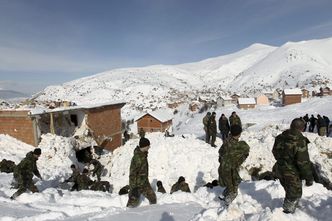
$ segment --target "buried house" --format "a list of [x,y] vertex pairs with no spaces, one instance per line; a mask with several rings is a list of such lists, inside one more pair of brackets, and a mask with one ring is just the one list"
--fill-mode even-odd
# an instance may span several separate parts
[[0,110],[0,134],[7,134],[33,146],[38,146],[42,134],[50,133],[66,137],[72,137],[79,128],[84,128],[88,129],[89,133],[99,146],[109,150],[113,150],[122,145],[121,111],[121,108],[126,104],[123,102],[114,102],[112,103],[106,103],[102,104],[62,107],[51,109],[9,110]]

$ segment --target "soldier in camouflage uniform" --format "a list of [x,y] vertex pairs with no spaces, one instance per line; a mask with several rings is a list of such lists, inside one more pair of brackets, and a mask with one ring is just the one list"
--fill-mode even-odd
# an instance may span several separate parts
[[22,161],[15,167],[14,172],[14,178],[15,188],[18,188],[17,192],[16,192],[9,198],[14,199],[20,195],[28,190],[29,190],[34,193],[39,192],[33,181],[33,175],[36,175],[39,179],[43,180],[38,170],[36,162],[41,154],[41,149],[37,147],[34,151],[30,151]]
[[71,191],[78,190],[77,179],[80,174],[80,172],[73,163],[71,166],[72,171],[72,175],[67,179],[66,178],[65,182],[73,182],[74,184],[71,189]]
[[165,190],[161,181],[157,181],[157,192],[166,193],[166,190]]
[[229,118],[229,119],[230,126],[239,125],[242,129],[242,125],[240,117],[237,115],[235,111],[234,111]]
[[208,124],[211,114],[210,112],[207,112],[206,116],[204,117],[202,121],[203,121],[203,123],[205,134],[206,135],[205,138],[206,143],[210,143],[210,137],[208,128]]
[[92,177],[97,176],[98,181],[102,180],[101,179],[101,177],[104,167],[98,160],[94,159],[93,158],[90,162],[90,164],[94,165],[94,167],[92,171],[92,176],[94,176]]
[[215,118],[216,117],[216,113],[214,111],[209,119],[208,124],[208,131],[209,135],[211,138],[211,145],[212,147],[216,147],[215,143],[217,132],[217,126]]
[[142,137],[139,142],[139,146],[136,147],[134,151],[134,155],[131,161],[129,179],[129,183],[130,189],[128,202],[126,207],[137,207],[139,203],[140,194],[142,194],[149,200],[150,204],[156,204],[156,196],[149,182],[148,177],[148,162],[147,158],[148,154],[148,151],[150,147],[150,141],[146,138]]
[[242,130],[239,125],[233,125],[230,130],[231,132],[231,136],[225,140],[219,151],[219,161],[220,165],[218,170],[219,176],[219,183],[221,187],[226,187],[223,193],[224,198],[220,198],[225,201],[227,207],[236,197],[238,193],[238,186],[241,182],[241,178],[238,172],[241,165],[245,160],[248,157],[250,148],[248,144],[244,141],[239,141],[241,134]]
[[284,200],[283,207],[285,213],[294,213],[300,199],[302,195],[302,179],[306,180],[306,185],[309,186],[313,184],[313,179],[312,164],[309,157],[307,145],[308,145],[309,141],[306,137],[301,134],[304,128],[304,123],[301,119],[297,118],[291,122],[290,129],[286,130],[281,134],[276,137],[272,152],[274,156],[277,161],[274,167],[274,171],[281,184],[285,190],[286,196]]
[[88,169],[85,168],[82,173],[83,174],[78,175],[77,180],[76,178],[76,182],[78,190],[78,191],[85,190],[89,190],[91,185],[94,183],[89,177],[88,174],[89,173]]
[[170,193],[172,194],[172,193],[180,190],[181,191],[190,193],[191,192],[189,186],[185,181],[185,178],[182,176],[180,176],[178,180],[175,184],[172,185]]

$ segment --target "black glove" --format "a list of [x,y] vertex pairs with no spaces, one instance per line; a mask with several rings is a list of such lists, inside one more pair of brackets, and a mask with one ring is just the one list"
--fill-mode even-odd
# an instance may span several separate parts
[[313,185],[313,181],[311,180],[306,180],[305,185],[308,186],[312,186]]

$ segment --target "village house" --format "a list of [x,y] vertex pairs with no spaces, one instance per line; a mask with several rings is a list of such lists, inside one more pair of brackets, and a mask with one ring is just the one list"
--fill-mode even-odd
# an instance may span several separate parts
[[240,95],[236,94],[232,94],[234,95],[231,95],[232,101],[232,103],[236,105],[237,103],[238,105],[238,98],[240,98]]
[[302,93],[302,98],[309,98],[310,97],[310,93],[309,90],[308,90],[304,88],[301,89]]
[[10,110],[0,110],[0,134],[7,134],[33,146],[38,146],[42,134],[52,133],[60,136],[69,137],[74,136],[76,131],[80,128],[86,128],[94,140],[102,147],[109,150],[113,150],[122,145],[121,111],[121,108],[126,104],[123,102],[115,102],[111,103],[107,103],[85,106],[76,106],[62,107],[51,109]]
[[301,89],[297,88],[293,89],[285,89],[283,92],[282,103],[284,106],[287,105],[299,103],[301,103],[302,92]]
[[233,105],[233,99],[231,97],[221,96],[217,99],[217,106],[220,107],[224,107]]
[[252,109],[256,107],[256,102],[254,98],[238,98],[238,107],[241,109]]
[[172,126],[172,122],[173,116],[166,111],[164,110],[158,110],[156,111],[144,113],[137,117],[135,120],[137,123],[137,131],[141,131],[141,127],[145,132],[165,132],[165,130],[170,128]]
[[332,95],[332,92],[329,87],[325,87],[323,88],[321,87],[320,89],[319,96],[327,96]]
[[198,101],[192,101],[189,105],[189,110],[193,112],[195,112],[199,109],[200,105],[200,102]]
[[259,95],[256,97],[256,104],[259,105],[269,105],[269,100],[267,96],[263,94]]

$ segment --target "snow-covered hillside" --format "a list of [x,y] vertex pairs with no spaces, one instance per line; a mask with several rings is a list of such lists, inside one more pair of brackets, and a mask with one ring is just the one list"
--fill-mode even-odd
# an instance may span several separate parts
[[128,103],[123,110],[132,109],[140,110],[166,107],[168,103],[185,102],[202,96],[214,96],[223,95],[235,92],[249,95],[253,95],[259,92],[285,88],[304,87],[308,89],[317,89],[322,86],[332,86],[332,58],[330,54],[332,50],[332,38],[325,39],[300,42],[290,42],[280,47],[275,47],[259,44],[255,44],[238,52],[193,63],[174,65],[157,65],[145,67],[117,69],[68,82],[62,85],[48,87],[36,97],[40,100],[70,100],[79,104],[92,102],[97,103],[118,100],[124,100]]
[[[218,148],[214,148],[206,144],[203,139],[204,133],[201,122],[205,113],[199,114],[187,115],[184,109],[179,112],[176,119],[175,137],[165,137],[160,133],[154,133],[145,135],[151,140],[151,148],[148,156],[150,181],[154,189],[157,180],[162,180],[166,191],[169,192],[171,186],[181,175],[185,177],[193,193],[177,192],[173,194],[163,194],[157,193],[157,204],[149,206],[147,199],[142,198],[140,207],[133,209],[126,209],[127,195],[117,195],[118,190],[128,183],[129,167],[134,148],[138,143],[138,139],[132,139],[112,153],[105,152],[99,160],[108,171],[101,179],[110,181],[114,188],[113,193],[109,193],[89,191],[69,192],[61,182],[70,176],[70,165],[74,163],[80,166],[81,171],[84,165],[78,163],[74,155],[71,138],[60,137],[49,134],[43,136],[39,146],[42,150],[42,154],[37,163],[43,179],[42,181],[36,179],[40,193],[24,193],[14,201],[8,198],[16,191],[10,188],[12,174],[0,173],[0,220],[106,220],[129,221],[134,220],[193,221],[240,220],[260,221],[273,220],[305,221],[318,220],[331,220],[332,192],[317,183],[310,187],[303,187],[303,194],[299,207],[294,214],[283,214],[282,209],[282,203],[284,196],[284,190],[278,181],[252,181],[247,171],[254,167],[260,167],[262,171],[270,170],[275,161],[271,152],[275,136],[287,128],[294,117],[302,116],[306,113],[332,116],[332,97],[313,99],[303,103],[284,107],[268,107],[245,111],[241,111],[233,108],[216,110],[218,116],[224,112],[228,117],[232,110],[236,110],[245,125],[249,123],[254,125],[247,128],[242,134],[241,139],[245,140],[250,146],[250,152],[249,156],[242,166],[240,174],[244,180],[239,187],[239,194],[229,208],[224,208],[217,197],[222,193],[223,188],[208,189],[202,185],[217,178],[218,162]],[[309,153],[312,161],[320,165],[320,170],[324,176],[332,180],[332,162],[331,157],[332,137],[321,137],[316,134],[305,132],[304,134],[310,140]],[[0,135],[0,158],[10,159],[18,163],[33,147],[6,135]],[[218,137],[216,143],[220,147],[222,142]]]

